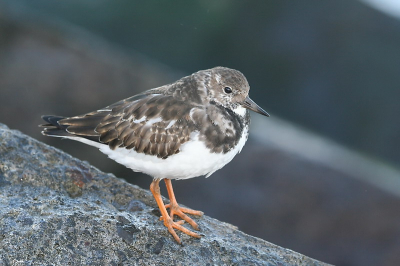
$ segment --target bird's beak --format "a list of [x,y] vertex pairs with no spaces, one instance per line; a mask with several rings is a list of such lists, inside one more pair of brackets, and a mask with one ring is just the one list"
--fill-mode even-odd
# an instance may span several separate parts
[[270,115],[264,110],[260,107],[252,100],[247,96],[242,104],[242,106],[248,109],[263,115],[269,117]]

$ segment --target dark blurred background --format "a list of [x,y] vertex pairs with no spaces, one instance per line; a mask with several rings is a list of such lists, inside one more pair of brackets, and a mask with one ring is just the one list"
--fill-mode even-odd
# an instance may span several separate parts
[[[178,201],[218,219],[231,223],[248,233],[323,261],[339,265],[400,265],[400,193],[398,168],[400,164],[400,22],[394,12],[389,15],[359,0],[307,1],[131,1],[77,0],[63,1],[37,0],[0,0],[0,122],[49,144],[60,148],[81,159],[88,161],[104,171],[113,173],[145,188],[149,186],[151,180],[118,165],[92,148],[77,143],[42,137],[38,126],[41,114],[76,115],[97,109],[147,89],[165,84],[196,71],[220,65],[238,69],[246,75],[251,86],[251,97],[273,117],[257,120],[248,144],[232,163],[206,180],[202,177],[174,183]],[[302,138],[283,138],[291,128],[308,136],[324,136],[319,151],[331,153],[323,163],[311,149],[311,145],[302,145]],[[283,118],[295,126],[283,127],[276,117]],[[353,155],[344,158],[340,152],[343,147]],[[270,126],[282,130],[274,135],[267,130]]]

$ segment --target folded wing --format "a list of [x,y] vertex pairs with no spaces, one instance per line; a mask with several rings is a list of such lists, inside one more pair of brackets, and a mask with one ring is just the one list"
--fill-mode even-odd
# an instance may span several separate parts
[[190,140],[190,133],[197,130],[200,125],[192,120],[191,111],[198,108],[189,103],[178,100],[169,95],[157,94],[142,94],[121,101],[100,110],[82,115],[68,118],[56,116],[45,116],[41,117],[48,123],[40,126],[45,128],[42,134],[50,136],[73,138],[83,138],[107,145],[112,149],[121,148],[132,149],[139,153],[151,155],[155,155],[160,158],[165,158],[179,152],[181,145]]

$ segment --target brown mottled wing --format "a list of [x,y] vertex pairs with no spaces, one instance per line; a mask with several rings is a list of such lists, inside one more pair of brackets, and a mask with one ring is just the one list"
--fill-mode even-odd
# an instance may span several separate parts
[[157,94],[150,94],[146,95],[138,95],[116,103],[98,111],[75,117],[58,120],[58,125],[71,135],[85,138],[109,145],[112,150],[118,147],[124,147],[127,149],[132,149],[139,153],[154,155],[160,158],[166,158],[171,155],[178,153],[181,145],[189,140],[190,134],[193,130],[197,130],[198,125],[195,124],[190,117],[190,112],[192,108],[196,108],[192,104],[178,100],[169,95]]

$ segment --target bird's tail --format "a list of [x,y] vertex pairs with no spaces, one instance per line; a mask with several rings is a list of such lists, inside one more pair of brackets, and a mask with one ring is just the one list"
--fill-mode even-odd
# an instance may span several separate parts
[[38,125],[44,128],[42,134],[47,136],[58,137],[71,138],[76,140],[78,138],[82,138],[93,141],[97,142],[101,141],[99,140],[100,134],[96,131],[96,127],[100,122],[107,114],[107,112],[93,112],[80,116],[70,117],[66,117],[47,115],[41,117],[47,124]]
[[43,135],[57,137],[65,137],[72,136],[71,134],[66,131],[67,126],[63,126],[57,122],[59,121],[65,118],[66,117],[49,115],[45,115],[41,118],[48,124],[42,124],[38,126],[44,128],[42,132]]

